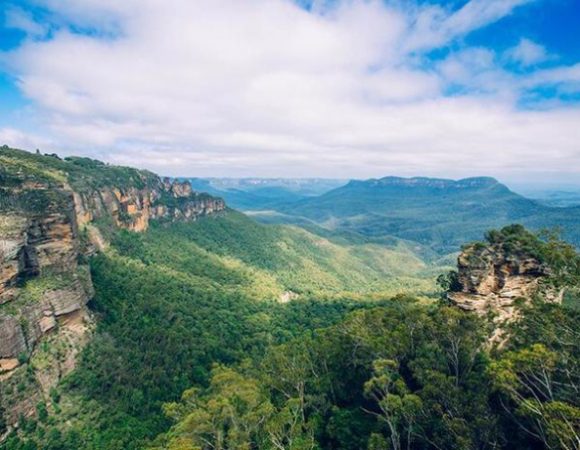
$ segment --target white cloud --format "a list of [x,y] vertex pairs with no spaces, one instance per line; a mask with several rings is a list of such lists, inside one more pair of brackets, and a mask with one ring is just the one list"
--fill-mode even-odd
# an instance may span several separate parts
[[[495,53],[485,48],[459,49],[436,66],[424,64],[419,49],[439,46],[506,15],[526,0],[473,0],[456,13],[432,6],[401,9],[387,6],[381,1],[346,0],[337,7],[306,11],[287,0],[214,0],[207,2],[187,0],[50,0],[48,6],[63,20],[74,20],[78,26],[95,27],[115,36],[79,35],[61,28],[50,41],[28,42],[7,57],[24,93],[36,103],[38,115],[54,137],[53,150],[94,155],[112,162],[142,166],[170,175],[377,176],[392,174],[458,175],[499,174],[523,170],[573,170],[580,165],[580,110],[518,111],[514,105],[521,89],[528,88],[502,68]],[[569,74],[545,73],[527,81],[530,86]],[[465,90],[461,96],[447,97],[444,91],[455,84]]]
[[492,23],[510,14],[517,7],[530,3],[535,0],[471,0],[464,5],[460,10],[452,15],[445,23],[445,27],[448,33],[452,33],[457,35],[466,33],[490,23]]
[[507,51],[507,57],[519,64],[523,66],[531,66],[546,61],[548,57],[546,50],[544,47],[526,38],[522,38],[518,44],[518,45]]
[[410,17],[412,26],[412,31],[406,43],[406,50],[426,50],[437,48],[454,39],[468,34],[472,31],[485,26],[511,14],[514,9],[537,0],[470,0],[463,7],[456,11],[448,11],[438,5],[422,6],[416,9]]
[[14,7],[8,7],[5,14],[5,26],[8,28],[17,29],[23,31],[33,38],[42,37],[46,35],[48,28],[39,23],[28,13],[24,10]]
[[580,63],[570,66],[565,66],[542,70],[538,71],[531,75],[527,81],[528,85],[552,86],[565,85],[571,86],[574,85],[580,85]]

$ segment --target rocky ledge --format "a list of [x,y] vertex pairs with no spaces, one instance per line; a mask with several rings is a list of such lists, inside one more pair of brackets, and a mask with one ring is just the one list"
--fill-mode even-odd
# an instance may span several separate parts
[[171,181],[167,177],[163,180],[159,179],[155,186],[142,188],[130,187],[105,187],[98,190],[86,192],[73,192],[76,217],[80,227],[101,218],[111,218],[116,226],[138,232],[147,230],[150,220],[156,219],[165,221],[186,220],[192,221],[202,216],[213,214],[225,210],[225,204],[222,199],[213,197],[203,193],[194,192],[188,182]]
[[162,179],[149,172],[112,166],[83,158],[62,159],[51,156],[41,156],[2,147],[0,151],[0,392],[0,411],[5,410],[4,422],[11,426],[16,425],[19,416],[33,415],[39,401],[49,401],[49,393],[62,377],[74,369],[77,356],[90,338],[94,320],[87,305],[94,293],[86,257],[107,247],[104,229],[119,228],[140,232],[147,230],[152,219],[164,222],[193,221],[202,216],[218,213],[226,208],[223,200],[193,191],[189,183]]
[[562,302],[563,291],[556,291],[547,288],[541,283],[551,275],[551,270],[534,252],[520,248],[511,248],[503,242],[489,242],[487,243],[475,243],[464,247],[458,258],[458,267],[454,288],[447,295],[450,301],[461,309],[474,312],[482,316],[490,317],[495,325],[490,341],[499,345],[505,338],[503,331],[505,325],[518,319],[520,312],[519,305],[527,303],[536,294],[541,294],[544,300],[552,302]]

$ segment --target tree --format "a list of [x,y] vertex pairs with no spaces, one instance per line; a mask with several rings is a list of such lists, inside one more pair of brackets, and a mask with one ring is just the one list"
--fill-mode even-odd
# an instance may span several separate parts
[[314,435],[314,423],[306,421],[302,414],[302,406],[299,399],[292,398],[287,400],[283,407],[271,416],[265,427],[265,433],[269,442],[275,450],[312,450],[318,447]]
[[181,403],[172,403],[165,405],[164,410],[169,417],[179,421],[169,433],[169,448],[188,448],[187,439],[191,444],[191,448],[222,450],[231,449],[247,450],[255,448],[260,438],[259,431],[273,413],[272,405],[256,380],[241,374],[232,369],[217,365],[212,371],[210,387],[204,391],[195,388],[187,390],[184,394]]
[[455,292],[460,291],[462,287],[458,277],[458,272],[455,270],[451,270],[447,272],[438,276],[436,281],[439,286],[445,294],[448,292]]
[[[558,355],[541,344],[535,344],[529,347],[516,351],[507,352],[499,361],[492,364],[490,369],[494,379],[495,387],[509,399],[515,406],[515,411],[512,415],[520,428],[530,435],[539,440],[549,449],[576,450],[580,449],[580,408],[559,398],[558,391],[563,388],[567,389],[571,387],[578,393],[578,386],[569,386],[570,380],[557,380]],[[509,410],[509,404],[505,407]]]
[[[5,410],[1,403],[0,404],[0,436],[4,434],[7,430],[7,424],[6,420],[4,416],[5,412]],[[2,399],[0,397],[0,403]]]
[[373,376],[364,386],[365,395],[374,400],[380,412],[374,414],[388,426],[391,446],[393,450],[402,450],[405,442],[407,450],[411,448],[414,432],[414,427],[422,408],[422,402],[420,397],[410,392],[403,379],[398,372],[399,366],[397,362],[393,360],[379,359],[373,363]]

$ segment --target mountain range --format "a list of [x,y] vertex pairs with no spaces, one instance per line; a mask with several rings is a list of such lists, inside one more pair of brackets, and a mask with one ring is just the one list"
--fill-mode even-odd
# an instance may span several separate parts
[[[254,218],[269,223],[297,224],[312,229],[324,230],[331,233],[359,237],[373,242],[384,243],[394,238],[417,244],[420,248],[429,249],[440,255],[456,252],[463,242],[479,238],[487,229],[500,227],[517,222],[538,231],[542,229],[560,229],[564,237],[576,245],[580,244],[580,206],[555,207],[517,194],[494,178],[480,177],[453,180],[421,177],[407,178],[389,176],[382,179],[354,180],[332,189],[330,184],[324,185],[325,191],[318,195],[301,195],[291,192],[282,185],[269,186],[268,194],[256,199],[256,191],[242,189],[238,186],[235,191],[218,189],[215,184],[210,192],[238,204],[240,209],[250,212]],[[204,186],[198,180],[193,187],[203,190]]]
[[180,178],[181,181],[189,181],[195,190],[209,193],[224,198],[232,208],[243,210],[261,210],[271,208],[282,202],[294,202],[322,194],[345,184],[348,180],[316,178]]
[[[487,226],[520,219],[536,225],[561,224],[573,238],[578,224],[576,208],[551,208],[517,195],[490,177],[459,180],[389,178],[348,182],[316,180],[194,180],[205,191],[230,193],[242,201],[270,199],[269,209],[249,216],[232,208],[217,196],[192,189],[192,181],[163,178],[145,170],[116,166],[85,158],[35,154],[0,146],[0,450],[184,450],[239,449],[352,450],[393,448],[421,449],[570,449],[578,439],[571,424],[580,414],[574,375],[580,365],[577,332],[580,321],[580,258],[574,247],[554,238],[544,240],[517,224],[478,235]],[[522,370],[549,374],[552,396],[542,396],[541,415],[525,413],[535,393],[509,397]],[[510,419],[516,415],[527,426],[550,430],[543,445]],[[466,235],[485,240],[463,245],[455,272],[452,260]],[[262,224],[257,219],[286,224]],[[254,210],[266,205],[247,203]]]

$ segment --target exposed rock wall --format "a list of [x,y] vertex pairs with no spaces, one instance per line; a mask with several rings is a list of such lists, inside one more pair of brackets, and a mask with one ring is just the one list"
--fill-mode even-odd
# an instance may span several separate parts
[[[458,258],[458,270],[457,274],[458,288],[455,292],[449,292],[448,297],[453,304],[466,311],[472,311],[482,316],[490,316],[495,326],[493,334],[490,339],[491,344],[501,344],[506,338],[504,331],[505,325],[519,318],[519,303],[526,303],[542,286],[540,281],[550,275],[550,269],[537,258],[524,252],[511,253],[505,250],[502,245],[491,245],[474,244],[464,249]],[[543,296],[549,301],[561,302],[562,293],[557,293],[546,291]]]
[[[74,368],[77,356],[89,338],[95,321],[86,305],[94,294],[89,271],[83,257],[105,249],[108,245],[99,230],[99,221],[137,232],[145,231],[153,219],[163,221],[192,220],[226,209],[223,200],[193,192],[190,184],[149,177],[143,187],[127,186],[107,186],[74,188],[66,181],[30,181],[30,174],[23,172],[12,172],[9,177],[0,177],[0,278],[0,390],[7,423],[14,426],[20,415],[33,415],[38,402],[47,400],[49,391],[60,379]],[[35,376],[31,379],[26,370],[26,366],[32,366]],[[26,389],[17,388],[25,383]]]
[[87,193],[74,193],[75,211],[79,225],[83,225],[105,217],[111,218],[117,226],[137,232],[146,231],[151,219],[168,220],[195,220],[199,217],[225,210],[224,200],[204,194],[193,192],[190,183],[165,179],[153,188],[143,188],[145,189],[109,187]]
[[[0,230],[0,385],[5,415],[4,420],[9,424],[16,424],[20,415],[28,416],[35,412],[37,404],[48,396],[50,389],[73,368],[77,353],[88,338],[88,332],[92,327],[93,319],[86,305],[93,295],[93,288],[88,267],[78,264],[81,247],[76,217],[72,209],[72,196],[68,193],[70,209],[56,211],[50,207],[35,216],[16,211],[0,214],[1,225]],[[53,340],[53,346],[63,348],[57,356],[49,353],[48,364],[42,371],[33,365],[34,378],[29,376],[27,368],[38,354],[40,341]],[[80,326],[71,327],[70,322],[73,317]],[[63,361],[70,362],[61,368]]]

